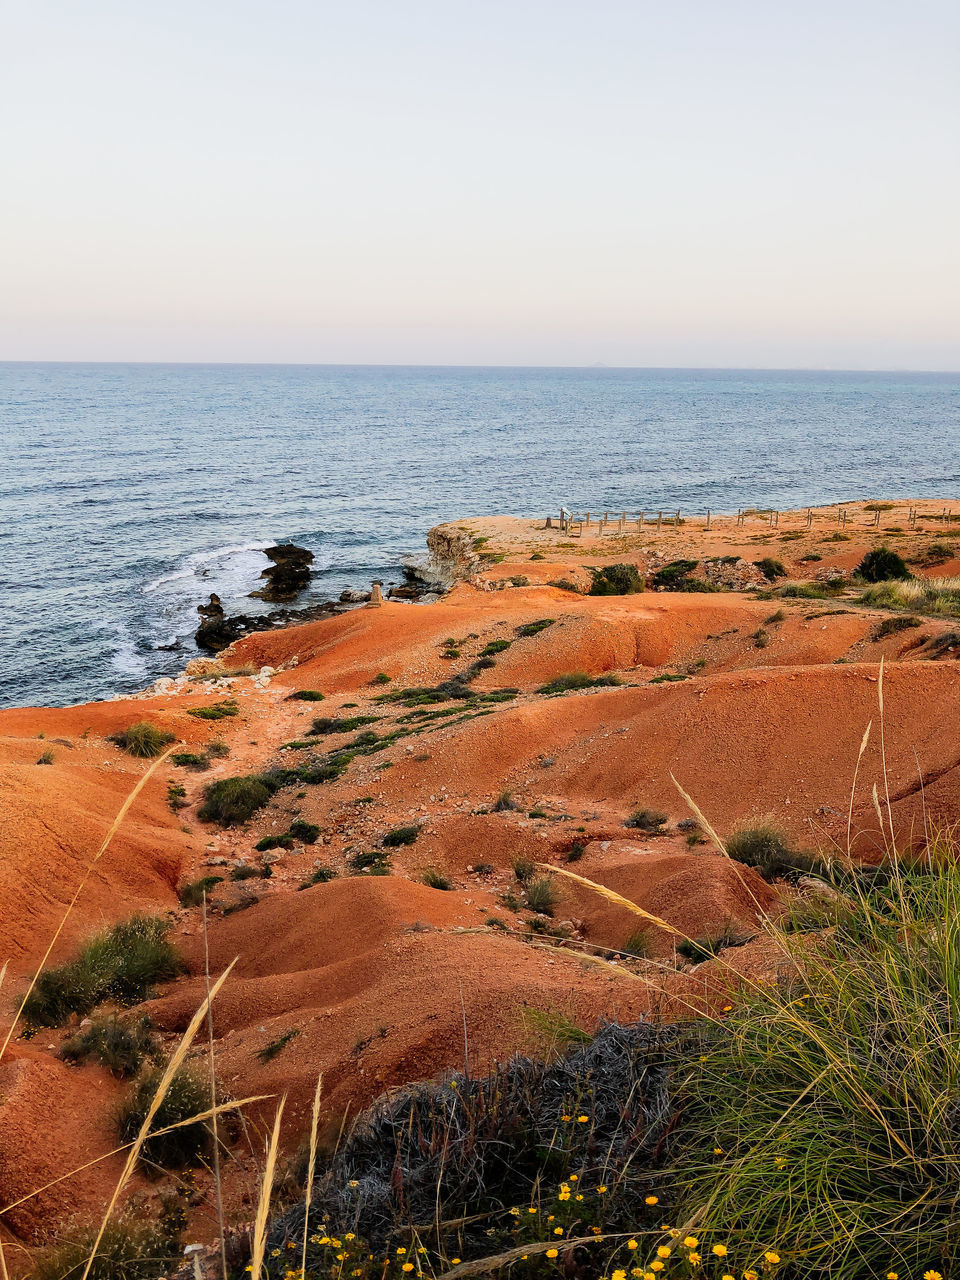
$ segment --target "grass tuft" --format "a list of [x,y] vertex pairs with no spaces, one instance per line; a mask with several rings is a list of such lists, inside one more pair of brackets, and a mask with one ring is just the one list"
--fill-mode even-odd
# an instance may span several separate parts
[[140,758],[154,758],[160,755],[167,746],[175,740],[175,735],[166,731],[147,721],[140,721],[130,726],[125,730],[111,736],[110,740],[131,755]]

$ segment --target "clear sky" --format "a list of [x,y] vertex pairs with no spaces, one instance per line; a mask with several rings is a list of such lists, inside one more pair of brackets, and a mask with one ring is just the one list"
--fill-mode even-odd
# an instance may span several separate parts
[[652,365],[960,369],[960,3],[950,0],[260,0],[4,0],[0,72],[0,359]]

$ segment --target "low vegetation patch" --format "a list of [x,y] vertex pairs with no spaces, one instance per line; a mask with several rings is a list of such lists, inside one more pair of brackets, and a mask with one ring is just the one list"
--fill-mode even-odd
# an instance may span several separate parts
[[631,564],[614,564],[595,569],[589,569],[593,579],[588,593],[593,596],[612,595],[625,595],[639,593],[644,590],[645,584],[636,566]]
[[551,618],[545,618],[518,626],[515,630],[518,637],[531,637],[539,633],[555,623],[555,619]]
[[74,1065],[92,1061],[105,1068],[118,1078],[134,1077],[147,1059],[156,1059],[159,1054],[159,1043],[153,1032],[152,1024],[147,1017],[122,1019],[115,1014],[107,1017],[93,1019],[90,1027],[70,1037],[62,1046],[59,1052],[61,1059]]
[[[88,1280],[155,1280],[158,1275],[171,1274],[182,1261],[180,1231],[172,1214],[163,1216],[158,1222],[151,1222],[140,1212],[133,1210],[108,1222],[96,1250],[96,1255],[89,1270]],[[43,1249],[31,1257],[31,1277],[35,1280],[83,1280],[97,1237],[98,1227],[92,1225],[78,1230],[74,1225],[61,1243]]]
[[154,758],[160,755],[168,745],[176,740],[174,735],[147,721],[140,721],[110,737],[111,741],[133,756],[141,758]]
[[181,906],[189,908],[201,906],[205,897],[209,899],[211,891],[214,887],[222,882],[222,877],[214,875],[209,875],[184,885],[179,892],[179,898]]
[[332,868],[325,866],[318,866],[313,869],[311,875],[298,886],[299,891],[305,889],[317,884],[326,883],[337,877],[337,872]]
[[624,826],[641,830],[649,834],[660,834],[668,819],[668,814],[649,808],[639,808],[634,810],[624,822]]
[[318,690],[308,689],[294,691],[289,695],[287,700],[297,700],[311,702],[315,702],[324,701],[325,695]]
[[871,639],[876,641],[905,630],[919,627],[923,624],[920,618],[910,615],[901,615],[887,618],[876,624],[871,633]]
[[769,581],[775,581],[787,576],[787,570],[781,561],[772,557],[766,557],[754,562],[756,568],[760,570]]
[[524,890],[527,904],[530,910],[546,916],[552,916],[557,903],[557,894],[553,879],[548,876],[535,879],[528,879],[524,884]]
[[309,734],[315,736],[352,732],[365,725],[377,722],[381,717],[373,715],[358,715],[347,717],[321,717],[314,719]]
[[225,827],[243,823],[268,802],[276,789],[264,775],[249,775],[219,780],[205,788],[203,801],[198,811],[200,821],[214,821]]
[[861,602],[869,606],[897,610],[910,610],[931,617],[960,617],[960,577],[951,578],[895,580],[876,584],[862,593]]
[[185,768],[195,772],[207,771],[211,766],[209,755],[186,752],[171,753],[170,760],[173,765]]
[[420,833],[420,825],[408,825],[391,830],[384,835],[381,841],[381,845],[386,848],[392,848],[412,845],[417,839]]
[[[210,1150],[211,1142],[210,1130],[206,1122],[195,1122],[169,1132],[148,1138],[142,1147],[140,1161],[149,1169],[180,1169],[195,1163]],[[162,1129],[203,1112],[210,1107],[210,1082],[195,1067],[183,1067],[175,1075],[154,1116],[152,1130]],[[158,1065],[135,1083],[119,1106],[117,1114],[117,1129],[120,1140],[126,1144],[136,1138],[157,1091],[164,1068]]]
[[895,552],[884,546],[868,551],[857,567],[856,575],[864,581],[872,584],[894,580],[906,580],[911,576],[905,561]]
[[167,939],[170,923],[157,917],[135,916],[90,939],[72,962],[41,973],[24,1006],[24,1017],[29,1026],[61,1026],[72,1013],[82,1017],[108,999],[125,1006],[142,1002],[150,996],[155,983],[171,980],[185,970],[181,956]]
[[547,695],[563,693],[591,688],[619,686],[622,682],[619,677],[611,674],[592,676],[585,672],[572,672],[555,678],[537,689],[537,693]]
[[799,873],[814,870],[820,867],[819,860],[794,849],[788,837],[772,821],[742,824],[730,834],[725,843],[729,857],[756,869],[764,879],[771,881],[777,878],[790,878]]
[[290,1042],[301,1034],[300,1029],[291,1029],[275,1039],[256,1052],[256,1056],[262,1064],[267,1064],[280,1054]]
[[443,873],[437,869],[432,867],[425,868],[421,874],[421,880],[423,884],[434,889],[448,891],[452,889],[452,884],[449,878]]
[[197,708],[188,709],[188,714],[196,718],[207,721],[216,721],[237,716],[239,712],[238,704],[232,698]]

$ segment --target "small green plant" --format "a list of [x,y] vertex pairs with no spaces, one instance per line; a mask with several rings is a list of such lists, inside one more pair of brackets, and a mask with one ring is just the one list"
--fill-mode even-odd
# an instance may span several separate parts
[[308,689],[304,689],[295,691],[289,695],[288,700],[297,700],[309,702],[317,702],[325,700],[325,695],[318,690]]
[[384,672],[380,672],[375,676],[371,682],[373,684],[383,685],[391,682],[392,677]]
[[528,880],[524,886],[525,894],[528,907],[533,911],[543,915],[552,917],[557,901],[557,895],[553,881],[550,877],[546,876],[533,880]]
[[155,982],[172,980],[183,971],[184,965],[179,953],[167,940],[170,923],[157,917],[135,916],[90,939],[74,960],[60,967],[42,971],[25,1004],[23,1014],[29,1026],[60,1026],[73,1013],[82,1017],[108,999],[123,1005],[131,1005],[147,999]]
[[452,889],[452,884],[448,877],[435,868],[425,868],[421,874],[421,880],[423,884],[434,889],[446,891]]
[[512,641],[507,639],[497,639],[485,645],[480,651],[480,657],[488,657],[506,650],[511,646]]
[[337,872],[332,868],[325,866],[319,866],[314,868],[310,876],[298,886],[299,891],[305,889],[317,884],[327,883],[337,877]]
[[515,587],[525,587],[529,585],[529,578],[523,575],[514,575],[509,578],[511,585]]
[[41,753],[36,763],[39,765],[52,765],[55,758],[55,753],[49,748],[45,748]]
[[551,618],[545,618],[521,625],[514,629],[518,637],[531,637],[539,633],[555,623],[555,619]]
[[592,582],[588,594],[595,596],[636,594],[643,591],[645,584],[636,566],[631,564],[614,564],[591,570]]
[[391,830],[384,835],[381,841],[381,845],[386,848],[393,848],[412,845],[417,839],[420,833],[420,825],[408,825]]
[[200,754],[185,752],[172,753],[169,760],[176,766],[186,768],[195,772],[207,771],[211,766],[210,759],[206,754]]
[[764,626],[775,625],[783,621],[787,617],[785,610],[781,609],[777,609],[774,613],[764,620]]
[[793,849],[788,837],[773,822],[765,821],[743,824],[734,830],[725,842],[729,857],[756,869],[764,879],[770,880],[814,869],[819,865],[816,860]]
[[905,561],[895,552],[885,547],[880,547],[868,552],[857,567],[856,575],[868,583],[876,583],[909,579],[911,575]]
[[301,1034],[300,1029],[291,1029],[267,1044],[261,1049],[257,1051],[255,1055],[262,1064],[269,1063],[295,1038]]
[[261,838],[254,846],[255,852],[265,852],[280,848],[288,849],[293,847],[294,837],[288,833],[278,835],[272,835]]
[[512,793],[508,790],[504,790],[499,794],[491,807],[491,812],[504,812],[516,810],[517,806],[513,799]]
[[524,1028],[533,1038],[535,1048],[541,1057],[548,1058],[561,1055],[574,1046],[589,1044],[594,1037],[577,1025],[569,1015],[558,1009],[539,1009],[528,1006],[522,1010],[522,1020]]
[[263,869],[259,868],[247,863],[240,863],[231,870],[230,877],[231,881],[240,882],[255,878],[263,878]]
[[574,842],[567,851],[566,857],[566,861],[570,863],[579,861],[583,856],[586,850],[586,846],[581,842]]
[[871,639],[875,641],[904,630],[918,627],[922,625],[922,619],[911,615],[901,615],[894,617],[889,617],[876,624],[871,633]]
[[222,883],[222,877],[210,875],[198,879],[183,886],[179,892],[179,899],[181,906],[189,908],[201,906],[205,897],[209,899],[211,890],[218,884]]
[[188,709],[188,714],[196,718],[207,721],[216,721],[237,716],[239,712],[238,704],[233,699],[227,699],[216,703],[196,708]]
[[580,589],[576,583],[568,579],[556,579],[548,582],[548,585],[560,590],[577,594],[581,594]]
[[760,570],[769,581],[775,581],[787,576],[787,570],[780,560],[770,557],[765,557],[753,563]]
[[668,819],[668,815],[659,811],[648,808],[639,808],[634,810],[624,822],[624,826],[641,830],[652,835],[660,834]]
[[676,946],[677,954],[696,964],[702,963],[716,957],[724,949],[731,946],[741,945],[748,939],[743,936],[730,933],[724,933],[716,936],[693,939],[684,939],[678,942]]
[[651,581],[652,587],[658,590],[675,591],[685,591],[687,581],[697,566],[697,561],[686,559],[681,559],[669,563],[653,574]]
[[546,695],[557,694],[591,688],[619,686],[622,682],[617,676],[610,674],[593,677],[583,671],[568,673],[555,678],[537,689],[537,693]]
[[321,831],[319,826],[300,819],[297,819],[290,824],[287,834],[307,845],[315,844]]
[[167,790],[167,801],[170,808],[174,813],[187,806],[186,794],[186,790],[182,785],[174,783],[169,783]]
[[521,900],[511,890],[507,890],[498,895],[498,902],[506,909],[515,914],[519,914],[523,908]]
[[[194,1163],[210,1149],[210,1131],[206,1122],[196,1122],[147,1139],[142,1148],[140,1159],[147,1168],[180,1169]],[[163,1129],[206,1111],[210,1104],[210,1080],[193,1067],[182,1067],[175,1075],[155,1114],[151,1129]],[[121,1142],[128,1143],[135,1139],[149,1110],[163,1073],[159,1065],[141,1078],[122,1101],[117,1111],[117,1129]]]
[[218,780],[205,788],[203,801],[198,811],[200,821],[214,821],[225,827],[244,823],[269,801],[274,789],[261,775],[249,775]]
[[352,732],[363,726],[377,722],[382,717],[370,715],[358,715],[347,717],[321,717],[314,719],[309,734],[315,736]]
[[521,883],[525,883],[531,879],[536,869],[536,865],[533,860],[526,857],[517,857],[513,859],[512,865],[515,877]]
[[373,873],[381,873],[380,868],[389,868],[389,856],[378,850],[359,851],[349,856],[348,863],[352,870],[356,872],[369,871]]
[[111,736],[110,740],[131,755],[140,758],[154,758],[160,755],[167,746],[175,740],[175,736],[148,721],[140,721],[130,726],[125,730]]
[[765,648],[769,643],[770,638],[769,633],[762,627],[753,632],[751,637],[756,648]]
[[646,958],[649,953],[649,946],[646,935],[641,928],[631,933],[625,941],[620,949],[622,953],[640,958]]
[[71,1064],[80,1064],[91,1060],[110,1071],[117,1078],[135,1077],[147,1058],[156,1058],[160,1047],[148,1018],[122,1020],[115,1014],[106,1017],[93,1019],[91,1026],[66,1040],[59,1051],[60,1058]]

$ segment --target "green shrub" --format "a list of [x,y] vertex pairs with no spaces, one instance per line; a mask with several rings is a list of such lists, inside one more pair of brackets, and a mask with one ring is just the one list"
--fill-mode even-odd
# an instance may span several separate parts
[[579,861],[583,856],[586,850],[586,846],[581,842],[574,842],[567,851],[566,858],[567,863]]
[[425,885],[434,889],[447,891],[452,888],[452,884],[448,877],[435,868],[425,868],[421,875],[421,880]]
[[205,787],[203,801],[198,811],[200,821],[215,821],[225,827],[243,823],[268,802],[275,789],[260,775],[249,775],[219,780]]
[[314,719],[309,734],[315,736],[352,732],[361,727],[379,721],[382,717],[370,715],[358,715],[349,717],[321,717]]
[[256,1056],[261,1063],[265,1064],[271,1061],[295,1038],[301,1034],[299,1029],[294,1028],[281,1035],[256,1052]]
[[171,980],[183,971],[184,965],[179,953],[166,939],[170,924],[159,917],[135,916],[94,937],[85,944],[77,958],[65,965],[41,973],[24,1007],[24,1017],[29,1026],[60,1026],[73,1012],[82,1017],[108,998],[122,1005],[138,1004],[150,996],[154,983]]
[[568,579],[558,579],[549,581],[547,585],[551,586],[557,589],[577,594],[580,594],[580,589],[575,582]]
[[525,857],[514,857],[512,864],[514,874],[517,880],[522,883],[525,883],[531,879],[536,869],[536,865],[532,859]]
[[651,584],[655,589],[671,591],[686,591],[686,581],[697,566],[696,560],[682,559],[667,564],[653,574]]
[[818,864],[815,859],[793,849],[787,836],[771,822],[763,821],[757,823],[740,825],[726,840],[726,848],[730,857],[755,869],[768,880],[814,869]]
[[184,885],[179,892],[179,899],[182,906],[189,908],[201,906],[205,896],[209,898],[211,889],[222,882],[222,877],[210,875]]
[[118,1078],[135,1077],[146,1058],[156,1057],[159,1051],[159,1044],[152,1032],[152,1025],[148,1018],[122,1020],[115,1015],[94,1019],[90,1027],[71,1036],[62,1046],[59,1052],[61,1059],[72,1064],[78,1064],[91,1060],[104,1067]]
[[530,637],[537,634],[553,624],[556,620],[551,618],[542,619],[518,626],[515,630],[518,637]]
[[908,579],[911,575],[905,562],[898,554],[886,547],[880,547],[868,552],[857,567],[855,574],[868,583],[876,583]]
[[392,677],[385,673],[379,672],[370,683],[377,684],[386,684],[391,682]]
[[547,876],[532,880],[528,880],[524,886],[527,904],[531,910],[543,915],[552,916],[557,902],[557,894],[552,878]]
[[676,944],[677,954],[697,964],[705,962],[715,957],[725,948],[736,945],[740,945],[746,941],[745,937],[731,933],[724,933],[716,936],[709,936],[696,939],[683,939]]
[[167,746],[175,740],[175,735],[166,731],[147,721],[140,721],[130,726],[125,730],[111,736],[110,740],[131,755],[140,758],[154,758],[160,755]]
[[298,886],[299,891],[305,889],[317,884],[326,883],[337,877],[337,872],[332,868],[325,866],[319,866],[314,869],[309,877]]
[[648,808],[638,808],[631,813],[624,823],[626,827],[638,829],[650,834],[659,834],[668,819],[668,815],[659,811]]
[[412,845],[420,834],[420,825],[409,825],[391,830],[384,835],[381,841],[382,847],[391,848]]
[[210,758],[205,754],[200,754],[185,752],[171,753],[170,760],[175,766],[187,768],[196,772],[207,771],[211,766]]
[[645,584],[636,566],[629,564],[614,564],[591,570],[592,582],[588,593],[594,596],[635,594],[643,591]]
[[389,874],[389,856],[378,850],[359,851],[351,855],[348,861],[350,868],[356,872],[369,871],[373,874]]
[[480,657],[488,657],[501,652],[511,647],[512,641],[507,639],[498,639],[487,644],[480,652]]
[[491,812],[504,812],[516,810],[517,806],[513,799],[512,794],[509,790],[504,790],[498,796],[491,807]]
[[49,748],[45,748],[41,753],[36,763],[39,765],[52,765],[55,758],[55,753]]
[[272,835],[261,838],[254,846],[255,851],[260,852],[265,852],[280,848],[288,849],[293,846],[294,840],[290,833],[277,836]]
[[288,834],[303,843],[309,845],[316,843],[321,831],[319,826],[297,818],[289,825]]
[[186,794],[186,790],[181,784],[169,783],[167,789],[167,801],[170,808],[174,813],[187,806]]
[[594,677],[584,672],[573,672],[555,678],[537,689],[537,693],[546,695],[562,693],[597,687],[609,687],[618,686],[623,682],[616,675],[608,674]]
[[619,950],[625,954],[641,958],[647,957],[649,953],[649,945],[644,930],[638,929],[631,933]]
[[[88,1280],[155,1280],[158,1275],[172,1274],[182,1261],[180,1250],[180,1233],[167,1218],[155,1223],[134,1210],[107,1223],[89,1271]],[[66,1233],[63,1242],[47,1247],[31,1256],[31,1280],[82,1280],[97,1237],[98,1227],[90,1226],[79,1230],[75,1228]]]
[[922,625],[922,619],[911,615],[902,615],[900,616],[887,618],[878,623],[871,632],[871,639],[875,641],[904,630],[918,627]]
[[[158,1166],[162,1169],[179,1169],[195,1163],[209,1151],[211,1143],[210,1131],[206,1122],[199,1122],[147,1139],[141,1151],[141,1161],[148,1166]],[[210,1082],[194,1067],[183,1067],[176,1074],[153,1119],[151,1130],[161,1129],[204,1112],[210,1105]],[[135,1083],[117,1110],[117,1129],[121,1142],[128,1143],[135,1139],[145,1118],[165,1069],[159,1065]]]
[[196,708],[188,709],[188,714],[196,718],[207,721],[216,721],[237,716],[239,712],[238,704],[232,699],[227,699],[220,702]]
[[762,627],[753,632],[751,638],[753,639],[755,647],[760,648],[766,647],[769,643],[770,638],[769,633]]
[[324,700],[324,694],[318,690],[308,689],[302,689],[294,692],[290,694],[287,700],[298,700],[310,702],[318,702]]
[[753,563],[759,569],[769,581],[775,581],[788,575],[785,567],[780,560],[771,557],[765,557]]

